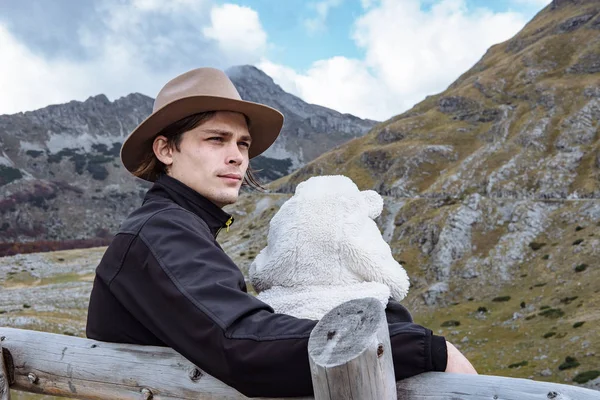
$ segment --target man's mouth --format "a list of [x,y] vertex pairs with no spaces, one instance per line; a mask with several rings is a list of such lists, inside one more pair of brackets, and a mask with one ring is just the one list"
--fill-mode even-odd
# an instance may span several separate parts
[[219,175],[220,178],[223,178],[229,180],[235,181],[239,181],[242,179],[240,175],[236,174],[227,174],[223,175]]

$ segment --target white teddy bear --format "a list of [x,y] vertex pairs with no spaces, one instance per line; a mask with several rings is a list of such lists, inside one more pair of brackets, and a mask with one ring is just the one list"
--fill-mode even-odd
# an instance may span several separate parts
[[383,239],[374,219],[379,216],[383,208],[383,198],[373,190],[360,191],[351,179],[344,176],[317,176],[299,184],[292,198],[285,202],[270,222],[267,246],[259,253],[250,267],[249,274],[252,284],[257,291],[259,299],[272,306],[276,312],[295,316],[300,318],[319,319],[332,308],[349,300],[366,297],[376,297],[385,307],[390,296],[399,301],[406,296],[409,286],[409,279],[404,269],[392,256],[390,247]]

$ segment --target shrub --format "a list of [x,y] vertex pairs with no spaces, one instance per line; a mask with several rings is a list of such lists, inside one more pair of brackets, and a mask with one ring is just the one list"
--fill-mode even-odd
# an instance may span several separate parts
[[587,371],[577,374],[573,379],[573,381],[577,383],[582,384],[594,379],[596,379],[599,375],[600,377],[600,371],[596,370],[589,370],[591,371]]
[[532,242],[529,245],[529,246],[532,250],[536,251],[540,249],[546,245],[546,243]]
[[521,308],[525,308],[526,307],[526,303],[525,302],[521,302],[520,305]]
[[95,164],[88,164],[86,168],[87,171],[91,174],[93,179],[102,181],[106,179],[107,178],[109,174],[107,170],[103,165]]
[[579,239],[575,240],[572,244],[573,245],[578,245],[582,243],[583,243],[584,239]]
[[577,323],[573,324],[573,328],[578,328],[582,326],[585,322],[586,321],[578,321],[580,322],[575,322]]
[[583,263],[578,265],[574,268],[575,272],[582,272],[586,270],[588,266],[587,264]]
[[488,312],[488,309],[485,307],[479,307],[477,310],[477,312],[484,313]]
[[581,364],[573,357],[568,356],[565,358],[565,362],[564,362],[558,366],[559,370],[564,370],[578,367]]
[[23,304],[23,308],[30,308],[32,307],[28,304]]
[[528,361],[524,361],[526,360],[520,362],[512,364],[509,365],[508,368],[516,368],[529,365],[528,364]]
[[555,333],[557,332],[548,332],[542,336],[544,337],[542,338],[549,338],[557,334]]
[[549,254],[545,254],[542,258],[543,260],[547,260],[551,257],[550,256]]
[[562,299],[560,299],[560,302],[564,304],[570,304],[570,303],[578,298],[578,296],[575,296],[571,297],[566,297]]
[[19,169],[3,165],[0,165],[0,186],[5,185],[13,181],[23,178],[21,171]]
[[100,164],[112,162],[114,160],[111,156],[110,158],[105,156],[99,155],[91,155],[87,154],[87,160],[88,164]]
[[449,320],[444,322],[440,325],[443,327],[451,327],[460,326],[460,322],[455,320]]
[[510,300],[512,298],[509,296],[500,296],[499,297],[495,297],[495,298],[491,300],[494,302],[505,302]]
[[538,283],[533,285],[535,287],[542,287],[546,285],[548,283]]
[[580,231],[584,229],[585,228],[581,226],[577,226],[575,229],[575,231]]
[[550,307],[551,306],[544,305],[540,307],[540,311],[541,310],[549,309]]
[[537,316],[533,315],[529,315],[531,316],[528,316],[524,319],[526,320],[530,320],[535,318]]
[[33,157],[31,158],[36,158],[42,154],[43,154],[43,151],[29,150],[28,149],[25,153],[29,156]]
[[83,174],[83,168],[85,167],[86,163],[86,156],[82,154],[74,153],[69,159],[73,162],[75,167],[75,171],[80,175]]
[[549,308],[539,313],[538,315],[554,319],[559,318],[565,315],[564,311],[560,310],[562,309],[557,309]]

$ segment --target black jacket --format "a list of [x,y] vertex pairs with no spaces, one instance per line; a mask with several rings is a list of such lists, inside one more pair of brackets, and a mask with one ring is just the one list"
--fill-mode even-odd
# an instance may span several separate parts
[[[307,349],[308,337],[317,322],[275,313],[271,307],[247,293],[243,275],[234,263],[223,251],[215,238],[231,217],[218,207],[181,182],[165,175],[158,179],[148,193],[142,206],[127,218],[105,253],[97,269],[89,306],[86,333],[88,338],[102,341],[171,347],[203,370],[248,396],[298,396],[313,394]],[[389,324],[396,378],[400,379],[431,370],[444,371],[447,361],[445,340],[427,329],[413,323],[410,314],[399,303],[391,301],[386,311]]]

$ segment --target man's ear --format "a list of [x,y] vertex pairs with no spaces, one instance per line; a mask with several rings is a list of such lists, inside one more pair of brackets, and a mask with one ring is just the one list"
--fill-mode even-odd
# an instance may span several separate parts
[[366,204],[368,209],[368,214],[371,219],[377,218],[381,213],[383,209],[383,199],[376,191],[370,190],[365,190],[360,192]]
[[169,166],[173,163],[172,152],[172,147],[168,145],[167,137],[160,135],[154,139],[152,148],[155,155],[158,159],[160,161],[167,166]]

